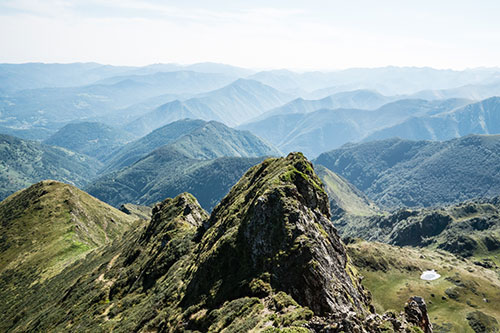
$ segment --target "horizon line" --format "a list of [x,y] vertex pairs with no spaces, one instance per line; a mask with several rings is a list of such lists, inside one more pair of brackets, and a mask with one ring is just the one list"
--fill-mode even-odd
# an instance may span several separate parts
[[181,67],[187,67],[206,64],[207,65],[218,65],[232,67],[239,69],[258,72],[271,71],[286,71],[302,73],[311,72],[335,72],[349,70],[360,69],[369,70],[390,68],[405,69],[429,69],[441,71],[454,71],[459,72],[473,70],[500,70],[500,66],[480,66],[460,68],[451,68],[453,67],[443,68],[430,66],[406,65],[402,66],[398,65],[366,66],[358,66],[335,68],[288,68],[284,67],[280,68],[274,67],[248,67],[234,64],[210,61],[205,61],[189,63],[169,62],[158,62],[141,65],[121,64],[103,63],[96,61],[78,61],[64,62],[24,61],[19,62],[0,62],[0,65],[27,65],[31,64],[54,65],[94,64],[104,66],[120,67],[141,68],[154,66],[169,65]]

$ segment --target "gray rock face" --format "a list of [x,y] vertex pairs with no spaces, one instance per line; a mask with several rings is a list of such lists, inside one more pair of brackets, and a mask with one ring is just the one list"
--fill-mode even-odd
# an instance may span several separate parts
[[422,297],[416,296],[412,296],[409,300],[405,307],[405,314],[408,322],[414,324],[418,327],[422,329],[426,333],[433,333],[432,325],[428,316],[426,303]]
[[314,173],[311,163],[300,154],[290,154],[287,158],[269,159],[249,171],[214,210],[209,221],[209,227],[201,239],[198,267],[187,294],[197,295],[215,281],[223,280],[219,290],[220,298],[214,297],[213,302],[218,303],[223,301],[222,295],[226,295],[230,290],[233,295],[244,294],[245,282],[263,275],[268,276],[271,288],[289,293],[300,305],[309,307],[318,316],[332,313],[354,311],[361,315],[367,314],[368,299],[357,277],[350,268],[344,246],[330,220],[329,202],[320,180]]

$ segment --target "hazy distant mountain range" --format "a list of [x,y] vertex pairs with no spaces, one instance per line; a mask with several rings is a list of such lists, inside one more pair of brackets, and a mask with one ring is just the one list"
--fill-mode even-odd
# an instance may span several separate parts
[[[142,67],[111,66],[92,63],[58,64],[29,63],[25,64],[0,64],[0,128],[4,134],[12,134],[16,131],[25,138],[44,139],[69,122],[84,121],[99,121],[115,127],[124,126],[139,136],[170,122],[188,117],[220,121],[232,126],[241,124],[264,114],[273,115],[280,113],[303,113],[325,108],[333,109],[338,108],[374,109],[397,99],[419,98],[423,99],[462,98],[480,100],[500,94],[500,78],[498,69],[477,69],[462,71],[438,70],[429,68],[393,67],[370,69],[354,69],[326,72],[310,72],[300,73],[284,70],[259,72],[221,64],[205,63],[184,66],[173,64],[158,64]],[[159,125],[154,124],[152,118],[159,120]]]
[[107,160],[110,154],[127,143],[133,140],[135,136],[128,132],[97,122],[82,122],[80,123],[71,123],[63,127],[44,141],[45,144],[63,147],[73,151],[87,155],[96,158],[101,161]]
[[302,151],[308,156],[316,156],[325,151],[339,147],[346,143],[360,141],[372,133],[390,126],[395,125],[412,117],[422,116],[447,112],[468,104],[470,100],[456,99],[432,101],[410,99],[412,100],[400,100],[386,104],[375,110],[349,109],[322,109],[307,113],[289,113],[274,115],[264,119],[242,125],[239,128],[248,130],[267,140],[276,146],[282,151]]
[[177,100],[163,105],[152,111],[133,121],[124,127],[127,130],[134,133],[145,134],[161,126],[177,120],[187,118],[219,121],[229,125],[237,125],[261,114],[266,110],[282,105],[291,99],[290,95],[278,91],[257,81],[240,79],[220,89],[191,98],[184,101]]

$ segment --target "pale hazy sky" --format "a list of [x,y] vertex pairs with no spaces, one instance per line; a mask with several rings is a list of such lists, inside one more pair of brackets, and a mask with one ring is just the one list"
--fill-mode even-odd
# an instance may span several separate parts
[[447,0],[371,0],[307,0],[266,0],[190,0],[176,1],[142,0],[0,0],[0,62],[65,62],[88,61],[120,65],[139,65],[175,62],[184,64],[208,61],[257,68],[333,69],[350,67],[407,66],[429,66],[439,68],[500,67],[500,0],[455,1]]

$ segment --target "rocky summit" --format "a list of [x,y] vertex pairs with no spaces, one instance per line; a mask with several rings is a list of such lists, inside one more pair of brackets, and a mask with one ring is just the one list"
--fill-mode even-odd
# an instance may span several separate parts
[[321,181],[316,175],[312,165],[301,153],[293,153],[284,158],[271,158],[250,169],[215,208],[209,217],[192,195],[184,193],[173,199],[167,199],[153,207],[151,221],[130,230],[113,242],[97,248],[56,275],[36,283],[38,289],[47,292],[34,294],[29,304],[23,304],[22,309],[15,318],[5,318],[5,314],[0,315],[2,322],[10,323],[4,330],[13,332],[36,331],[192,332],[388,332],[432,332],[424,301],[419,297],[411,297],[402,313],[376,314],[370,295],[361,284],[361,277],[351,263],[344,246],[330,220],[329,200]]

